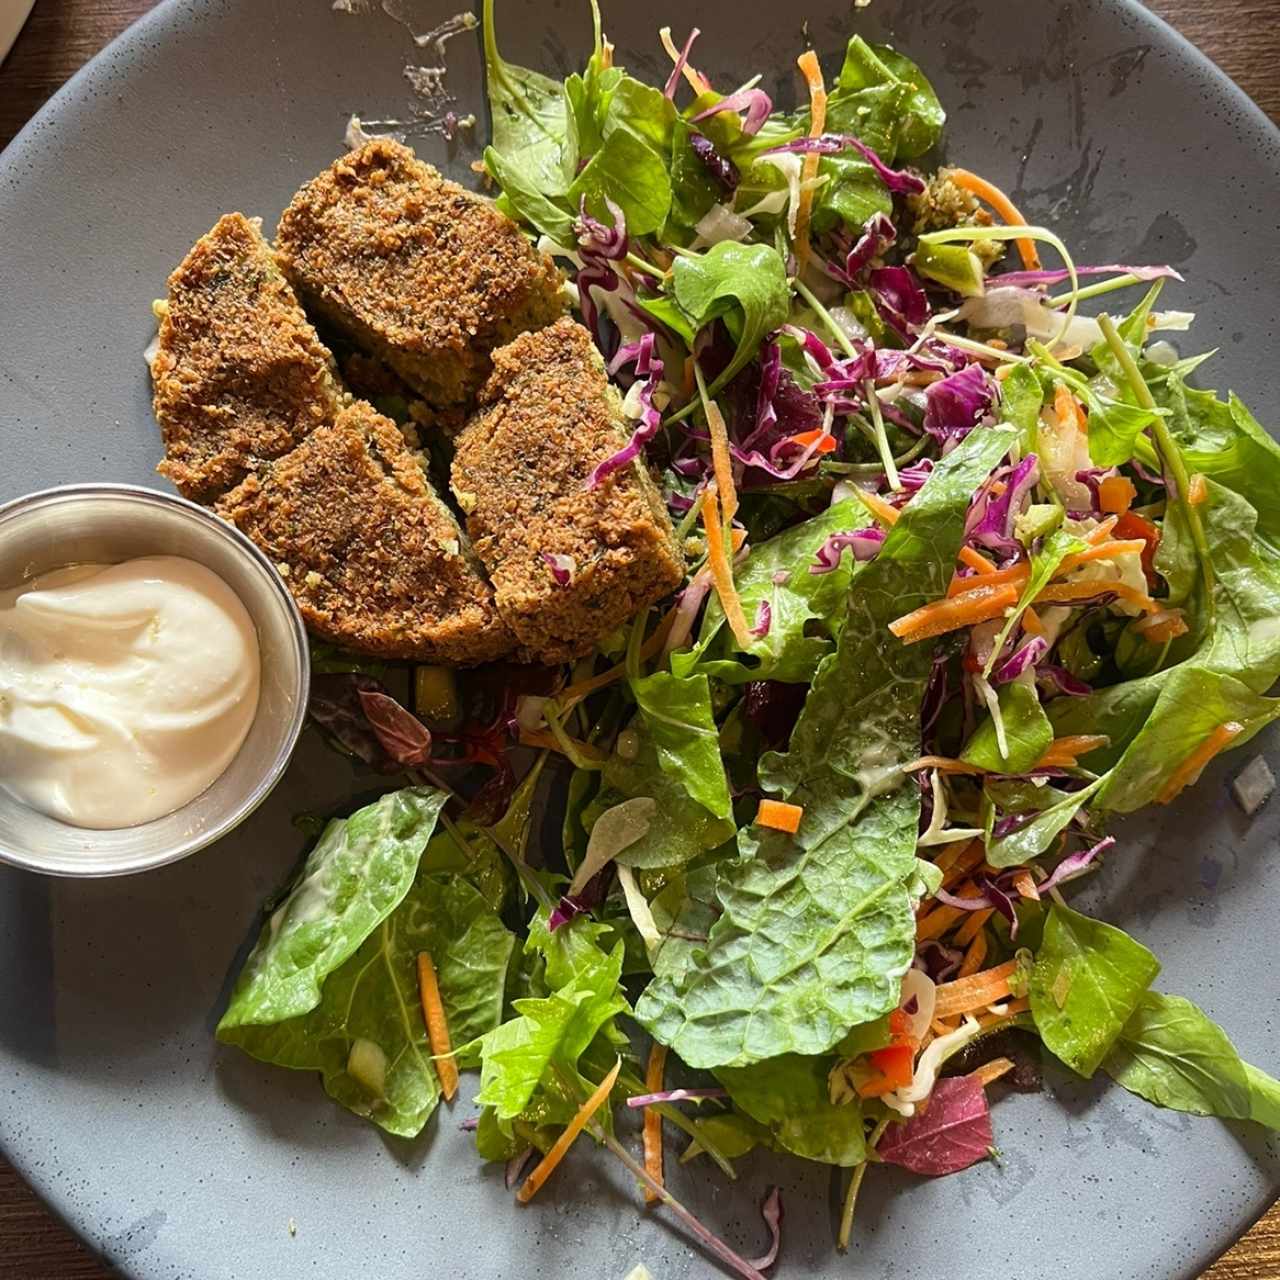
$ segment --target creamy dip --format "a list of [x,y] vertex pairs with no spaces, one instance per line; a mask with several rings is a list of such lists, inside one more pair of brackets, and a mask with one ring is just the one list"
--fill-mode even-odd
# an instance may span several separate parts
[[249,731],[259,697],[260,661],[256,630],[242,602],[216,574],[191,560],[156,555],[109,566],[82,565],[59,569],[0,593],[0,786],[29,806],[80,828],[111,829],[137,825],[174,811],[206,790],[226,769]]

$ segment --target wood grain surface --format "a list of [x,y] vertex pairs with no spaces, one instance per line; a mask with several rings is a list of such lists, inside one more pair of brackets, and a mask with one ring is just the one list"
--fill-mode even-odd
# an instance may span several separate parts
[[[41,105],[88,59],[153,5],[155,0],[37,0],[32,16],[0,70],[0,148],[4,147]],[[1152,0],[1148,6],[1198,46],[1255,99],[1274,121],[1280,122],[1280,0]],[[109,1280],[113,1273],[49,1214],[14,1171],[0,1159],[0,1276],[7,1280]],[[1203,1276],[1201,1280],[1280,1280],[1280,1208],[1279,1204]],[[271,0],[243,0],[247,3],[267,3]]]

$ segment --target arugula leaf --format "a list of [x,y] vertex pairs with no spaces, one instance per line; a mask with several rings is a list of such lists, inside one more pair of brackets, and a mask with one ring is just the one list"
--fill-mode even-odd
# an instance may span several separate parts
[[667,220],[671,204],[670,178],[664,157],[643,137],[628,124],[618,123],[607,135],[602,145],[574,180],[567,193],[568,206],[576,210],[584,197],[589,213],[607,223],[612,221],[606,200],[611,200],[624,211],[628,233],[641,235],[660,230]]
[[862,1109],[856,1102],[835,1105],[830,1100],[827,1077],[833,1061],[826,1057],[789,1054],[739,1068],[721,1068],[715,1073],[737,1108],[768,1129],[775,1146],[803,1158],[842,1167],[858,1165],[866,1156]]
[[1105,774],[1080,790],[1063,796],[1046,788],[1050,794],[1060,797],[1037,814],[1031,822],[1004,836],[991,840],[988,845],[987,858],[991,865],[998,868],[1023,865],[1046,852],[1061,833],[1099,789],[1105,780]]
[[[501,1021],[506,975],[515,940],[476,889],[465,880],[420,873],[405,899],[365,939],[357,951],[326,978],[318,1005],[305,1014],[264,1024],[220,1022],[217,1036],[261,1060],[289,1068],[319,1071],[326,1091],[337,1102],[395,1135],[410,1137],[419,1133],[439,1101],[439,1084],[422,1018],[415,956],[424,950],[432,956],[451,1034],[458,1041],[487,1033]],[[375,1044],[387,1062],[384,1096],[378,1098],[347,1071],[351,1046],[358,1040]]]
[[689,140],[694,130],[678,115],[673,124],[669,157],[669,169],[672,194],[671,223],[690,233],[700,220],[721,198],[721,189],[692,148]]
[[973,433],[937,467],[888,535],[879,555],[860,572],[837,649],[820,666],[786,756],[765,756],[761,774],[766,786],[803,804],[806,812],[796,839],[771,831],[758,841],[750,829],[739,832],[739,859],[721,861],[716,895],[722,912],[678,973],[657,973],[637,1005],[637,1020],[693,1067],[741,1066],[787,1053],[822,1054],[852,1026],[878,1017],[896,1005],[900,979],[914,952],[909,882],[914,872],[920,793],[904,785],[900,766],[919,750],[919,703],[930,667],[930,648],[900,645],[884,636],[888,621],[946,589],[971,494],[1006,452],[1016,433],[993,429]]
[[626,127],[645,141],[660,155],[666,155],[670,151],[677,114],[673,104],[662,91],[620,72],[616,86],[609,101],[603,127],[603,136],[606,140],[617,128]]
[[1150,951],[1120,930],[1055,903],[1049,913],[1029,980],[1030,1009],[1044,1044],[1065,1064],[1087,1079],[1111,1050],[1161,966]]
[[659,671],[629,683],[657,751],[660,765],[667,774],[680,783],[688,794],[717,818],[731,818],[732,806],[713,713],[707,676],[702,674],[679,677],[667,672]]
[[1114,1049],[1102,1064],[1107,1073],[1126,1089],[1158,1105],[1194,1114],[1241,1119],[1251,1118],[1251,1094],[1245,1067],[1224,1031],[1191,1002],[1183,998],[1150,991],[1145,994],[1124,1027]]
[[[911,60],[888,45],[871,45],[855,34],[848,43],[845,59],[828,103],[829,121],[842,132],[852,132],[875,149],[886,163],[891,164],[899,157],[917,158],[938,143],[946,116],[936,95],[920,68]],[[836,123],[848,119],[851,127]]]
[[1248,1063],[1244,1063],[1245,1076],[1249,1091],[1249,1105],[1248,1118],[1273,1130],[1280,1131],[1280,1082]]
[[1044,394],[1039,380],[1031,369],[1025,364],[1015,364],[1000,384],[1002,419],[1019,429],[1024,452],[1034,452],[1037,446],[1039,415],[1044,402]]
[[503,191],[499,203],[504,206],[503,211],[516,220],[529,224],[561,245],[572,245],[574,241],[573,228],[574,218],[559,205],[545,195],[537,185],[534,176],[516,159],[509,159],[491,146],[486,148],[484,158],[486,169]]
[[[818,515],[795,525],[752,549],[734,577],[746,616],[753,619],[761,601],[767,601],[772,612],[769,634],[753,641],[746,653],[759,664],[706,657],[716,636],[728,635],[718,597],[709,600],[694,649],[672,655],[672,669],[681,675],[696,668],[729,683],[767,679],[803,684],[811,680],[820,660],[834,648],[834,638],[842,627],[849,586],[858,567],[851,553],[842,554],[837,568],[826,574],[811,573],[818,551],[831,535],[866,526],[865,508],[853,497],[834,504]],[[820,622],[832,638],[813,633],[815,620]]]
[[1149,717],[1109,774],[1096,799],[1097,806],[1121,812],[1131,812],[1157,800],[1174,769],[1222,726],[1232,721],[1242,729],[1228,744],[1233,748],[1240,746],[1280,715],[1280,700],[1261,697],[1240,680],[1194,666],[1175,667],[1162,686]]
[[238,978],[227,1009],[219,1024],[219,1033],[239,1026],[277,1023],[308,1012],[320,1002],[322,985],[398,906],[414,882],[420,860],[447,797],[443,791],[423,788],[409,788],[388,794],[344,820],[331,821],[307,859],[301,875],[271,915]]
[[893,197],[875,170],[855,151],[820,158],[818,176],[823,185],[816,188],[812,218],[813,229],[819,234],[841,227],[861,227],[877,213],[892,214]]
[[672,292],[678,304],[690,318],[696,332],[715,319],[733,313],[741,321],[736,350],[730,362],[707,390],[713,395],[726,384],[755,356],[765,335],[787,322],[791,299],[784,262],[775,249],[762,244],[745,245],[726,240],[701,255],[677,257],[672,269]]
[[1020,774],[1030,770],[1046,751],[1053,740],[1053,731],[1035,689],[1020,682],[1010,682],[1001,687],[998,697],[998,703],[1009,755],[1000,754],[994,718],[989,717],[980,724],[962,751],[960,758],[966,762],[996,773]]
[[598,952],[583,959],[569,981],[545,997],[518,999],[513,1006],[517,1016],[483,1035],[478,1046],[481,1059],[481,1088],[476,1103],[492,1107],[498,1120],[513,1120],[527,1109],[540,1085],[557,1065],[576,1076],[578,1062],[594,1038],[618,1014],[629,1008],[619,986],[624,948],[619,942],[607,957]]
[[616,856],[616,864],[636,869],[674,867],[724,843],[734,835],[733,822],[715,816],[690,796],[683,785],[662,767],[655,744],[642,717],[637,717],[630,728],[640,738],[635,759],[624,759],[615,751],[603,765],[601,790],[583,811],[582,822],[588,831],[601,812],[627,799],[647,795],[658,803],[647,833]]

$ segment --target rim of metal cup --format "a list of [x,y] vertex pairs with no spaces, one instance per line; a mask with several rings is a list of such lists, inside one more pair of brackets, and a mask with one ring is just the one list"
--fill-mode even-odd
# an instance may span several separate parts
[[41,508],[87,498],[119,499],[180,511],[251,563],[285,607],[289,622],[289,632],[299,674],[298,691],[291,719],[279,750],[254,787],[223,818],[159,855],[142,856],[112,867],[88,865],[83,869],[47,866],[38,856],[0,846],[0,863],[39,873],[66,878],[102,878],[134,874],[176,863],[222,838],[244,822],[265,801],[285,773],[305,723],[310,675],[310,649],[305,625],[295,601],[270,559],[239,530],[203,507],[183,497],[143,486],[122,483],[88,482],[49,487],[0,504],[0,537],[7,522]]

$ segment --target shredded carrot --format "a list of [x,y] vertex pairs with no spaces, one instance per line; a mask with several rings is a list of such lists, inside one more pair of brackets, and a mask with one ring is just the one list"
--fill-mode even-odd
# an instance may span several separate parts
[[992,1005],[1008,996],[1010,992],[1009,980],[1017,968],[1017,960],[1009,960],[1002,964],[969,976],[939,985],[936,990],[935,1017],[944,1018]]
[[424,951],[417,954],[417,966],[420,1000],[427,1032],[442,1093],[447,1102],[452,1100],[458,1090],[459,1074],[456,1060],[452,1053],[450,1034],[433,962],[429,953]]
[[[798,277],[803,276],[810,252],[809,229],[815,179],[818,172],[820,157],[816,152],[805,155],[801,171],[801,185],[797,208],[793,248],[796,256]],[[809,137],[816,138],[822,134],[826,123],[827,98],[820,65],[816,53],[807,49],[796,61],[805,80],[810,100],[810,122]]]
[[[646,1107],[644,1112],[643,1133],[644,1167],[652,1179],[660,1186],[664,1185],[664,1168],[661,1114],[654,1107]],[[668,1050],[666,1046],[655,1041],[652,1045],[647,1065],[645,1085],[648,1093],[662,1092],[665,1064]],[[650,1187],[644,1186],[644,1200],[651,1205],[661,1199]]]
[[1082,429],[1083,416],[1077,400],[1065,383],[1058,382],[1055,389],[1054,409],[1060,426],[1064,429],[1069,426],[1075,426],[1078,430]]
[[984,1031],[1000,1023],[1008,1020],[1020,1013],[1025,1012],[1029,1009],[1029,999],[1022,998],[1000,1005],[996,1010],[987,1012],[978,1018],[979,1028]]
[[710,436],[713,467],[716,485],[720,496],[721,516],[726,527],[731,525],[738,508],[738,499],[733,476],[733,468],[727,429],[722,413],[714,400],[707,400],[706,414]]
[[992,1060],[980,1067],[969,1073],[969,1078],[974,1079],[984,1088],[989,1086],[1014,1069],[1015,1065],[1013,1061],[1006,1057],[999,1057]]
[[809,431],[799,433],[784,440],[783,444],[792,444],[803,449],[813,446],[816,453],[822,455],[828,454],[834,451],[838,445],[836,438],[829,432],[821,428],[815,428]]
[[1150,625],[1135,627],[1146,641],[1151,644],[1161,644],[1188,633],[1189,625],[1180,609],[1168,609],[1156,615],[1151,615]]
[[976,775],[986,772],[980,767],[955,758],[939,756],[923,756],[902,766],[902,771],[907,773],[916,772],[922,769],[935,768],[945,773],[972,774]]
[[725,549],[718,499],[714,487],[710,487],[704,494],[702,506],[702,519],[706,535],[708,563],[724,614],[739,647],[745,650],[750,648],[752,640],[740,599],[733,581],[732,565]]
[[555,1170],[576,1138],[591,1120],[596,1112],[607,1099],[618,1077],[622,1064],[619,1058],[613,1068],[582,1105],[545,1156],[535,1167],[518,1190],[516,1198],[519,1203],[528,1203]]
[[1078,758],[1107,745],[1111,739],[1105,735],[1067,735],[1054,740],[1033,768],[1066,767],[1074,766]]
[[900,515],[900,511],[878,495],[855,486],[854,492],[873,515],[885,524],[891,527],[896,523]]
[[[966,913],[968,917],[954,935],[954,941],[957,946],[968,946],[978,936],[993,913],[993,909],[982,909]],[[981,966],[979,962],[970,972],[977,972]]]
[[890,632],[906,643],[914,643],[958,629],[994,619],[1018,601],[1019,591],[1015,585],[978,588],[955,597],[950,597],[930,603],[889,623]]
[[963,545],[958,554],[958,559],[967,566],[979,574],[992,574],[997,572],[997,566],[975,549],[967,545]]
[[934,858],[934,865],[944,873],[944,885],[946,874],[961,868],[967,870],[975,866],[982,853],[981,842],[961,840],[942,846]]
[[1197,506],[1203,504],[1207,498],[1208,494],[1206,478],[1202,473],[1195,473],[1190,478],[1187,491],[1187,501],[1190,506]]
[[[699,95],[711,91],[712,87],[708,79],[690,66],[686,60],[683,69],[684,78],[694,92]],[[669,27],[662,27],[659,32],[659,37],[673,64],[678,64],[680,60],[680,53],[672,40]]]
[[1149,613],[1158,611],[1160,606],[1148,596],[1126,583],[1113,579],[1095,580],[1062,583],[1050,583],[1036,597],[1036,603],[1071,603],[1089,599],[1104,594],[1113,594]]
[[[964,169],[948,169],[945,174],[958,186],[983,200],[995,210],[1008,226],[1026,226],[1025,220],[1020,212],[1004,192],[986,180]],[[1015,242],[1024,267],[1028,270],[1039,270],[1042,266],[1033,240],[1021,238]]]
[[1115,516],[1109,516],[1093,529],[1085,535],[1084,540],[1091,545],[1096,545],[1107,540],[1118,523],[1119,517]]
[[953,577],[948,587],[947,597],[959,596],[978,589],[985,589],[1005,585],[1011,585],[1021,588],[1029,578],[1029,569],[1025,561],[999,569],[994,569],[989,573],[977,573],[964,577]]
[[982,860],[983,851],[982,842],[978,840],[970,843],[952,867],[945,871],[941,887],[950,891],[961,879],[975,869]]
[[995,337],[987,339],[987,345],[995,349],[1003,351],[1008,349],[1008,343],[1002,338]]
[[765,798],[760,800],[755,821],[757,825],[792,834],[798,830],[804,811],[802,806]]
[[1065,557],[1055,572],[1055,577],[1064,576],[1083,564],[1100,559],[1108,559],[1123,554],[1134,553],[1141,554],[1146,548],[1146,541],[1138,539],[1108,541],[1092,544],[1082,551]]
[[939,938],[951,928],[959,918],[965,914],[962,909],[943,905],[938,905],[927,912],[917,921],[916,934],[918,942]]
[[957,976],[963,978],[975,974],[980,970],[988,949],[985,930],[980,927],[975,933],[968,945]]
[[1177,766],[1156,798],[1158,803],[1168,804],[1189,784],[1196,781],[1203,769],[1217,754],[1228,746],[1243,731],[1244,726],[1236,722],[1228,722],[1219,726]]
[[1099,504],[1103,512],[1122,514],[1128,510],[1137,496],[1137,491],[1132,481],[1122,475],[1114,475],[1102,480],[1099,485]]
[[861,1098],[873,1098],[882,1096],[897,1089],[900,1085],[885,1075],[879,1074],[858,1085],[856,1091]]
[[685,398],[691,398],[694,391],[696,382],[693,356],[691,355],[686,357],[683,363],[681,388]]
[[1040,895],[1034,879],[1028,869],[1022,868],[1013,874],[1012,881],[1013,885],[1021,897],[1035,901],[1039,901]]
[[1045,633],[1044,623],[1034,609],[1027,607],[1023,613],[1021,621],[1023,630],[1030,635],[1039,636]]

